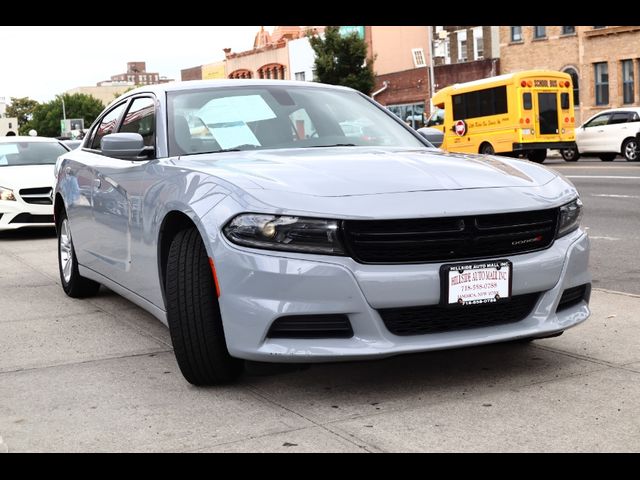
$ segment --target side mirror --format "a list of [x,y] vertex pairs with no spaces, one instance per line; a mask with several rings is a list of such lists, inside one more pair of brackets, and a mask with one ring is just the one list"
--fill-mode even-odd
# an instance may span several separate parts
[[137,133],[115,133],[106,135],[101,140],[101,150],[103,155],[120,159],[129,160],[147,160],[149,152],[153,152],[153,147],[145,147],[143,137]]

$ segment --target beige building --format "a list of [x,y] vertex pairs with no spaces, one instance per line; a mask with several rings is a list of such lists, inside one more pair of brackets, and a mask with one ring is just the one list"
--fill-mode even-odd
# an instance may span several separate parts
[[65,94],[72,94],[81,93],[93,96],[102,102],[106,106],[109,104],[119,96],[126,92],[126,91],[136,87],[133,83],[125,83],[123,84],[117,84],[96,86],[78,87],[66,91]]
[[369,51],[374,57],[374,70],[376,75],[381,75],[408,70],[421,67],[426,67],[429,63],[429,43],[427,26],[371,26],[365,28],[365,39],[368,40]]
[[640,26],[500,26],[500,57],[501,73],[506,73],[539,68],[563,71],[569,73],[573,78],[576,109],[576,125],[580,124],[594,114],[604,109],[628,106],[640,106],[639,86],[640,52]]

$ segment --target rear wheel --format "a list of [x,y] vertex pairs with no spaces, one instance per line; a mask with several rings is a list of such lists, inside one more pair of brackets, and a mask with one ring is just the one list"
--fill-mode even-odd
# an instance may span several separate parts
[[58,257],[59,271],[62,288],[68,296],[75,298],[79,298],[91,296],[96,294],[100,288],[100,284],[94,281],[81,276],[78,269],[78,264],[72,239],[69,222],[65,211],[61,211],[57,223],[58,249]]
[[613,161],[617,155],[618,154],[612,153],[606,153],[608,154],[603,154],[599,155],[599,157],[601,160],[606,162]]
[[560,153],[565,161],[569,162],[573,162],[577,161],[580,157],[580,155],[576,148],[568,148],[566,149],[561,149]]
[[490,143],[484,142],[481,146],[479,152],[480,154],[491,155],[495,154],[495,151],[493,147]]
[[542,163],[545,161],[547,154],[547,150],[545,149],[541,149],[539,150],[530,150],[527,155],[527,157],[530,161],[538,163]]
[[242,373],[244,362],[230,356],[227,347],[211,268],[206,250],[198,231],[194,227],[179,232],[171,243],[167,261],[166,278],[167,315],[174,351],[180,370],[187,381],[195,385],[212,385],[232,382]]
[[638,142],[636,138],[630,138],[625,140],[622,146],[622,151],[623,155],[627,161],[637,161],[639,156],[638,147]]

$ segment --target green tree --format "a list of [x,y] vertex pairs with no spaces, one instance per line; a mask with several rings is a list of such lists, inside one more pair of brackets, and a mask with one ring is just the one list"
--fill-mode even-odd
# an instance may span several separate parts
[[[33,113],[33,117],[28,125],[37,131],[39,136],[56,137],[61,135],[60,123],[63,118],[63,110],[61,96],[57,96],[55,99],[47,103],[38,105]],[[79,118],[84,118],[85,129],[87,128],[103,110],[104,106],[101,101],[90,95],[79,93],[70,95],[66,94],[61,95],[64,100],[66,119]]]
[[26,135],[31,127],[28,124],[32,117],[34,111],[39,104],[38,102],[27,97],[10,97],[10,104],[6,109],[6,113],[8,117],[13,117],[18,119],[19,131],[19,135]]
[[310,36],[310,44],[315,53],[315,74],[317,82],[351,87],[365,94],[369,95],[374,86],[373,60],[367,58],[367,45],[355,32],[346,36],[340,35],[338,26],[328,26],[325,30],[323,39],[318,35]]

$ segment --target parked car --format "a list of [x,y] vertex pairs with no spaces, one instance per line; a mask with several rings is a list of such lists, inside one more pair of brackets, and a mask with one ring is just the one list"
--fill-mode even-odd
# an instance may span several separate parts
[[582,156],[597,156],[603,161],[612,161],[619,153],[628,161],[637,161],[639,156],[637,134],[640,129],[640,107],[630,107],[606,110],[595,115],[588,119],[583,125],[575,129],[577,149],[564,149],[560,151],[565,161],[576,161]]
[[53,173],[56,159],[60,155],[70,150],[61,143],[54,139],[26,136],[12,136],[8,137],[0,137],[0,230],[12,230],[25,227],[54,227],[52,193],[55,180]]
[[[55,208],[61,286],[70,297],[92,296],[103,284],[152,313],[169,327],[177,362],[185,378],[197,386],[231,381],[241,373],[244,359],[271,362],[322,362],[379,358],[406,353],[555,336],[587,319],[591,277],[588,270],[589,240],[580,225],[582,205],[575,187],[558,173],[527,161],[484,155],[447,153],[436,149],[419,134],[370,98],[349,88],[299,82],[263,80],[176,82],[137,88],[112,103],[95,121],[81,148],[61,156],[56,166]],[[375,139],[347,135],[342,127],[361,118],[368,118],[378,131]],[[201,118],[211,135],[194,135],[187,118]],[[89,202],[81,186],[90,185]]]

